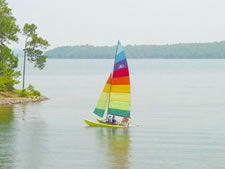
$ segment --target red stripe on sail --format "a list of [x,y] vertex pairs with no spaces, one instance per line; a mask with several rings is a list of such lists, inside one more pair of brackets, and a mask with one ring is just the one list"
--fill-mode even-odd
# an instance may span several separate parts
[[129,74],[128,67],[125,68],[116,70],[115,70],[113,74],[113,77],[120,77],[125,76],[129,76]]

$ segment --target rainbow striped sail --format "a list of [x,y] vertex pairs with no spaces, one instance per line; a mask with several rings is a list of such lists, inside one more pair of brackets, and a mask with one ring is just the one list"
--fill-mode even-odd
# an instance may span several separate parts
[[109,99],[108,114],[125,117],[130,117],[130,84],[129,71],[126,56],[124,51],[120,43],[121,42],[118,42],[116,55],[115,58],[115,62],[113,72],[111,87],[110,95]]
[[103,118],[106,107],[106,106],[108,102],[108,106],[107,113],[108,114],[125,117],[130,117],[130,84],[129,71],[126,56],[120,42],[118,42],[114,65],[113,69],[113,73],[109,77],[102,93],[96,107],[94,111],[95,114]]

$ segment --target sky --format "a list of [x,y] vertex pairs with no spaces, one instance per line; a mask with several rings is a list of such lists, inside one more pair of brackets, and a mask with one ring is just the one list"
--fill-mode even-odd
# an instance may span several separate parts
[[[225,40],[225,0],[6,0],[9,6],[12,10],[13,16],[17,19],[16,23],[22,28],[25,23],[33,23],[38,27],[37,31],[41,37],[49,41],[51,45],[50,49],[61,46],[66,46],[83,45],[87,44],[97,46],[109,46],[116,45],[119,39],[123,45],[158,44],[190,43],[195,42],[209,42]],[[20,35],[20,39],[19,43],[13,43],[9,46],[16,49],[21,49],[24,45],[24,38]]]

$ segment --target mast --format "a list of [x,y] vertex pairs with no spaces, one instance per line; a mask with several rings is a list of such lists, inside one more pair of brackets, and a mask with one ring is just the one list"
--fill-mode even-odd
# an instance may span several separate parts
[[114,56],[114,61],[113,70],[111,74],[111,83],[110,87],[109,98],[107,106],[107,110],[106,119],[108,119],[108,114],[110,99],[111,92],[112,84],[113,74],[116,60],[117,52],[119,43],[120,43],[118,39],[118,41],[116,51],[115,58]]

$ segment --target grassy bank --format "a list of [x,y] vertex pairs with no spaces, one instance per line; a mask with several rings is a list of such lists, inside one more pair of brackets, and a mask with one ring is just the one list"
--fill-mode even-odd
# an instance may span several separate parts
[[48,98],[41,95],[41,93],[37,90],[35,90],[33,86],[29,85],[30,86],[26,89],[18,90],[14,90],[10,92],[0,92],[0,105],[18,104],[32,102],[36,102],[41,101],[49,99]]

